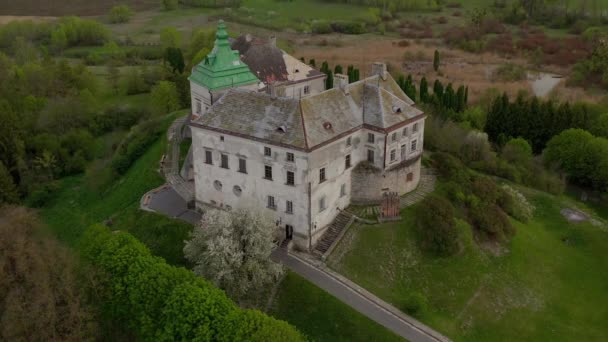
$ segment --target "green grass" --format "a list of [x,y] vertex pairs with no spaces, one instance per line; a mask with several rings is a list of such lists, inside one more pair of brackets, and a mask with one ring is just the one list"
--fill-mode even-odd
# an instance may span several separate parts
[[354,226],[331,256],[329,265],[354,281],[400,308],[404,309],[405,297],[414,292],[425,295],[429,307],[419,315],[419,319],[456,341],[574,341],[587,340],[596,341],[608,339],[608,308],[600,303],[608,303],[608,260],[605,256],[608,246],[607,231],[589,223],[571,224],[564,219],[559,212],[564,206],[584,206],[567,199],[530,191],[530,197],[537,208],[535,218],[527,224],[516,222],[517,234],[508,246],[509,252],[497,257],[483,251],[473,242],[468,224],[460,221],[459,228],[466,246],[461,254],[447,258],[438,258],[424,254],[418,249],[413,227],[413,209],[406,209],[402,215],[405,219],[401,222],[370,226]]
[[296,326],[313,341],[404,341],[400,337],[354,310],[331,295],[294,273],[289,272],[281,285],[274,302],[270,313],[275,317],[286,321]]
[[[113,229],[129,231],[149,247],[155,255],[161,256],[171,263],[181,265],[185,264],[182,250],[184,241],[188,236],[191,226],[178,220],[171,219],[154,213],[146,212],[139,209],[139,202],[144,193],[164,183],[163,179],[157,171],[159,159],[164,152],[165,145],[163,136],[140,158],[133,165],[125,175],[117,180],[108,188],[101,191],[91,185],[92,180],[83,175],[62,179],[59,191],[50,203],[40,210],[43,219],[57,236],[69,245],[75,245],[86,228],[95,223],[99,223],[111,219]],[[165,121],[165,125],[169,125],[177,115],[172,115]]]

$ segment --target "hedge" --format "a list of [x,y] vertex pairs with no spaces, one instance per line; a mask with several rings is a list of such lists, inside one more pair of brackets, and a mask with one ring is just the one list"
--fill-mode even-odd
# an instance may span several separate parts
[[142,340],[166,341],[181,340],[204,341],[239,341],[243,340],[264,341],[270,340],[293,341],[304,341],[305,339],[295,328],[286,323],[270,317],[258,311],[240,309],[226,296],[224,292],[185,268],[169,266],[162,258],[153,256],[145,246],[129,233],[111,230],[103,225],[95,225],[86,230],[80,242],[79,249],[84,260],[100,271],[97,281],[102,289],[97,296],[102,312],[132,331]]

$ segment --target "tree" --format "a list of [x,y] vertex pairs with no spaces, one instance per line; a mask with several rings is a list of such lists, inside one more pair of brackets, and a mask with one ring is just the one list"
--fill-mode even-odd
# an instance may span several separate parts
[[420,82],[420,101],[424,103],[428,102],[428,98],[429,94],[428,93],[428,83],[426,78],[424,77],[423,76]]
[[17,188],[14,183],[12,177],[2,162],[0,160],[0,207],[5,203],[11,204],[18,203],[19,199],[19,194]]
[[313,67],[314,69],[316,66],[316,64],[315,59],[310,59],[309,61],[309,65]]
[[161,45],[164,51],[168,48],[176,48],[181,47],[181,35],[179,31],[172,27],[166,27],[161,30],[160,38]]
[[334,74],[341,74],[343,73],[343,69],[341,65],[336,65],[334,70]]
[[107,78],[114,92],[117,93],[119,92],[118,85],[120,78],[120,69],[114,65],[109,65],[107,68]]
[[168,10],[167,11],[176,9],[178,5],[178,0],[162,0],[163,8],[164,10]]
[[532,149],[529,143],[524,139],[520,137],[509,140],[505,145],[502,150],[502,157],[506,160],[512,163],[519,165],[526,165],[532,161]]
[[157,85],[152,88],[151,93],[152,102],[154,109],[157,113],[169,113],[179,109],[179,95],[176,86],[173,82],[167,81],[160,81]]
[[133,14],[133,13],[127,5],[118,5],[111,8],[109,16],[110,16],[110,21],[113,23],[125,23],[129,21]]
[[257,294],[267,286],[276,281],[283,271],[282,266],[269,260],[273,245],[274,223],[259,213],[247,210],[238,210],[231,212],[219,210],[206,212],[200,224],[194,230],[191,236],[191,240],[186,242],[184,249],[185,257],[194,264],[194,272],[210,280],[219,287],[225,290],[228,295],[238,301],[248,295]]
[[438,49],[437,51],[436,49],[434,53],[433,66],[434,70],[437,72],[439,68],[440,64],[440,57]]
[[173,47],[167,47],[165,55],[165,59],[168,61],[173,73],[179,73],[179,74],[183,73],[185,66],[183,55],[181,49]]
[[330,89],[333,88],[334,81],[333,76],[333,74],[331,70],[328,70],[327,72],[326,85],[326,89]]
[[417,229],[422,240],[422,247],[427,250],[439,256],[447,256],[455,254],[459,249],[459,240],[454,213],[454,209],[451,203],[444,198],[435,195],[431,195],[421,202],[416,211],[416,215]]
[[0,210],[0,275],[0,297],[2,301],[0,325],[0,341],[78,341],[95,339],[96,330],[93,312],[86,302],[84,291],[88,284],[77,281],[76,260],[70,252],[45,232],[33,211],[19,207],[7,207]]
[[64,50],[67,46],[68,44],[67,37],[63,28],[59,28],[51,32],[51,37],[50,46],[53,51],[58,52]]
[[[257,319],[256,323],[246,320],[234,320],[244,311],[230,301],[224,292],[214,287],[206,280],[185,269],[169,266],[163,259],[151,255],[149,249],[131,235],[123,231],[110,231],[107,227],[97,225],[87,228],[81,239],[79,247],[83,260],[99,270],[99,275],[93,278],[99,285],[97,301],[103,311],[111,314],[114,326],[121,324],[137,335],[140,340],[169,341],[184,340],[207,341],[239,341],[237,332],[244,331],[254,337],[269,331],[276,331],[276,337],[282,331],[282,336],[291,336],[286,340],[298,342],[304,340],[297,330],[284,322],[272,319]],[[240,326],[233,324],[237,322],[245,323]]]

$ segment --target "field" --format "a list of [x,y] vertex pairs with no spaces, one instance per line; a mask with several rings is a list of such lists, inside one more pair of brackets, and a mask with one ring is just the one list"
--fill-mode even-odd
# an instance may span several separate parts
[[407,209],[402,215],[405,219],[401,222],[370,226],[360,225],[352,227],[330,258],[330,265],[357,283],[405,311],[412,307],[408,300],[413,294],[426,298],[426,305],[415,315],[424,322],[456,341],[599,341],[608,339],[608,329],[605,322],[608,317],[608,308],[596,304],[608,301],[607,289],[608,277],[605,272],[608,262],[604,256],[608,246],[606,222],[600,227],[587,223],[571,224],[559,213],[563,207],[585,206],[564,197],[557,197],[530,191],[528,195],[536,207],[535,219],[526,224],[514,222],[518,233],[499,257],[479,248],[472,238],[468,225],[461,221],[458,227],[467,247],[460,255],[442,259],[426,255],[418,249],[413,229],[413,209]]

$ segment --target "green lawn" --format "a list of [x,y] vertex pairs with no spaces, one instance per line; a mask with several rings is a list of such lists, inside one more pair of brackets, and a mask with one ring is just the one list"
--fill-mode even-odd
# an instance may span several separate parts
[[404,341],[400,337],[354,310],[323,290],[294,273],[289,272],[281,285],[274,302],[273,307],[270,312],[274,317],[287,321],[296,326],[313,341]]
[[461,221],[459,225],[466,247],[460,255],[447,258],[438,258],[426,255],[418,249],[413,229],[412,208],[404,210],[402,222],[370,226],[364,225],[354,226],[346,235],[329,260],[331,266],[359,284],[400,308],[405,309],[405,300],[412,292],[426,296],[427,308],[417,318],[457,341],[599,341],[608,339],[608,307],[600,303],[608,303],[608,260],[605,256],[608,249],[608,227],[597,227],[588,223],[570,224],[560,214],[563,204],[584,206],[564,197],[559,198],[536,192],[529,192],[530,197],[537,208],[535,218],[527,224],[515,223],[518,233],[509,245],[509,252],[497,257],[483,251],[473,242],[468,225]]

